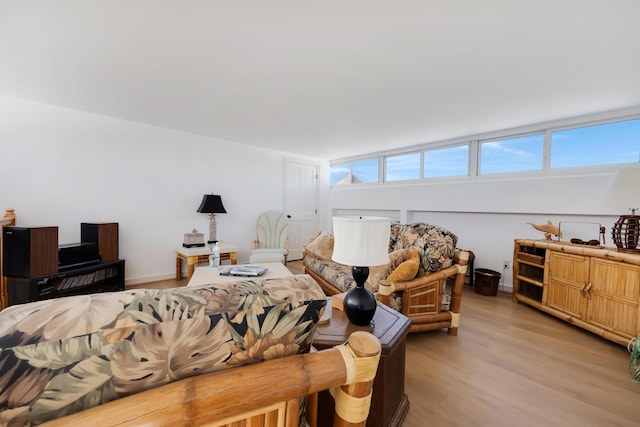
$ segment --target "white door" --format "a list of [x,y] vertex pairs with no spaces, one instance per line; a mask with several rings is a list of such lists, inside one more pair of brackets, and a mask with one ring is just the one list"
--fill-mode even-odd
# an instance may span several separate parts
[[288,260],[297,260],[302,259],[302,248],[311,238],[317,234],[317,183],[318,165],[304,163],[299,161],[287,160],[286,167],[285,212],[289,218],[289,253]]

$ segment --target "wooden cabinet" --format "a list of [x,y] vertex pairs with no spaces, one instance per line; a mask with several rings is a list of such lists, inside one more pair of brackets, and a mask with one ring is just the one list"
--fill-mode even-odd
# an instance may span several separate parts
[[640,324],[639,320],[640,266],[596,258],[592,258],[590,270],[590,286],[585,291],[588,301],[586,316],[586,321],[592,325],[616,332],[629,339],[638,336]]
[[516,244],[514,252],[513,272],[514,282],[514,299],[517,295],[517,300],[527,302],[532,305],[541,304],[545,279],[545,275],[546,249],[533,246],[521,245]]
[[585,247],[577,245],[533,240],[516,240],[514,246],[514,301],[523,302],[617,343],[625,345],[640,332],[640,255],[620,253],[614,249]]
[[590,259],[584,256],[568,254],[561,252],[549,251],[549,263],[548,286],[546,302],[548,306],[577,318],[584,320],[586,313],[586,306],[588,301],[586,297],[586,289],[589,283],[589,267]]

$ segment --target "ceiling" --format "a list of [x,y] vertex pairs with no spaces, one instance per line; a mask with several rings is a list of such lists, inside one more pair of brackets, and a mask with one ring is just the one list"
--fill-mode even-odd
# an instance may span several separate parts
[[640,106],[640,1],[634,0],[340,0],[307,1],[301,0],[93,0],[0,0],[0,94],[8,95],[187,132],[319,158],[335,159],[609,110]]

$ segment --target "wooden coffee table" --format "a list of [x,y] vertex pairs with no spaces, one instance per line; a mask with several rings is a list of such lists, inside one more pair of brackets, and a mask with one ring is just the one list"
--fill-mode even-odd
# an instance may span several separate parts
[[[382,347],[382,352],[374,384],[370,411],[367,423],[367,427],[382,426],[386,427],[401,425],[409,408],[409,400],[404,391],[406,338],[411,322],[409,318],[379,302],[374,317],[375,326],[362,327],[351,324],[342,310],[332,309],[330,297],[326,309],[332,313],[329,323],[318,325],[313,340],[313,345],[318,349],[324,349],[344,343],[352,332],[360,330],[371,332],[379,339]],[[333,400],[327,392],[322,392],[319,397],[319,414],[318,425],[332,425],[333,409]]]

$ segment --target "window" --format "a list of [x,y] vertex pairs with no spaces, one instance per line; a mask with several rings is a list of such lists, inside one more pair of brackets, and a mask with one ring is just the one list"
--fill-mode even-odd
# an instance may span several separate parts
[[429,178],[468,175],[469,171],[469,144],[460,146],[424,151],[424,163],[423,174],[424,178]]
[[563,130],[552,132],[551,155],[551,168],[561,168],[610,164],[631,163],[640,161],[640,119],[637,119]]
[[375,183],[379,182],[379,158],[370,159],[358,161],[354,161],[352,164],[352,183]]
[[420,178],[421,163],[421,155],[420,151],[415,153],[411,153],[386,157],[385,177],[385,181],[394,181],[418,179]]
[[346,163],[332,164],[330,167],[330,185],[340,185],[358,183],[375,183],[379,182],[379,158],[374,158]]
[[503,131],[444,142],[433,145],[426,144],[421,147],[412,146],[404,152],[397,150],[389,154],[381,153],[363,158],[331,164],[330,185],[339,185],[357,183],[378,183],[452,177],[461,177],[516,173],[530,171],[538,174],[551,173],[575,173],[568,168],[583,167],[588,174],[596,167],[602,166],[606,169],[615,169],[618,164],[640,163],[640,111],[631,116],[628,112],[624,115],[598,119],[565,121],[559,124],[522,127],[507,134]]
[[330,167],[330,185],[339,185],[347,183],[348,178],[351,173],[351,167],[350,163],[342,163],[338,164],[332,164]]
[[544,138],[544,134],[537,134],[517,138],[487,141],[481,143],[480,147],[481,151],[480,158],[480,174],[502,173],[507,172],[538,170],[542,170]]

